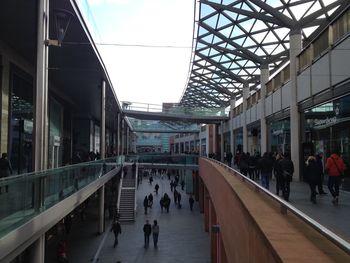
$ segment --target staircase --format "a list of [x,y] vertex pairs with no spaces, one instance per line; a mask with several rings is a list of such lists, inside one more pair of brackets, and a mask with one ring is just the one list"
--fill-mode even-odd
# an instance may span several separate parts
[[135,194],[136,196],[135,187],[135,178],[130,178],[128,175],[127,177],[123,179],[122,184],[120,198],[119,210],[120,218],[119,217],[120,222],[134,222],[135,220]]

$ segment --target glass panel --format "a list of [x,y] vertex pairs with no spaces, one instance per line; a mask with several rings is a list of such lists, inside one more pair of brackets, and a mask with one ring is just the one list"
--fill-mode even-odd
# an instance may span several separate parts
[[0,237],[15,229],[35,216],[56,204],[99,178],[109,171],[115,168],[120,168],[124,159],[123,155],[118,157],[112,157],[107,159],[67,166],[35,173],[30,173],[7,177],[0,179]]

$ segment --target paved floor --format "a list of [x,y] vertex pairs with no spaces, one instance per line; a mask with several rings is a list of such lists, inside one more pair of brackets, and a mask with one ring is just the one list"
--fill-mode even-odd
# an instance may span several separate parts
[[[89,212],[86,221],[82,222],[78,217],[73,220],[73,228],[68,239],[68,250],[70,261],[75,263],[92,262],[97,253],[98,262],[115,263],[118,259],[123,263],[150,262],[154,263],[181,262],[201,263],[210,262],[209,235],[204,230],[203,214],[199,213],[198,203],[196,201],[194,211],[190,213],[188,202],[188,197],[181,190],[183,206],[181,210],[175,207],[173,201],[173,196],[170,190],[169,182],[166,178],[162,180],[157,177],[152,187],[144,180],[138,190],[138,197],[137,219],[135,223],[122,225],[122,234],[119,238],[119,245],[115,250],[112,246],[114,237],[112,233],[108,231],[103,235],[97,235],[97,204],[91,203]],[[292,181],[291,186],[290,203],[346,240],[350,241],[350,192],[341,191],[339,205],[334,207],[331,202],[332,198],[330,194],[322,196],[317,196],[317,204],[311,204],[310,199],[310,191],[307,183]],[[144,249],[142,228],[146,219],[152,220],[157,219],[160,225],[159,248],[155,250],[150,239],[150,249]],[[145,195],[153,191],[153,187],[157,181],[160,186],[159,196],[154,196],[154,206],[148,215],[144,215],[142,203]],[[172,200],[170,214],[160,213],[159,198],[164,192],[168,193]],[[48,241],[47,258],[46,262],[55,262],[55,248],[57,244],[53,241]],[[275,194],[275,181],[271,180],[270,191]],[[107,220],[105,225],[110,228],[111,221]],[[325,191],[329,192],[326,186]]]
[[[201,263],[210,262],[210,245],[209,234],[204,231],[204,221],[203,214],[200,214],[197,201],[194,206],[192,213],[189,208],[188,197],[184,192],[180,190],[182,197],[182,210],[175,207],[173,200],[173,195],[170,189],[169,181],[164,176],[164,180],[156,177],[152,187],[145,179],[140,185],[137,194],[137,216],[136,223],[122,224],[122,233],[119,237],[119,245],[113,249],[114,235],[109,231],[111,223],[110,219],[106,221],[106,226],[107,232],[103,235],[97,235],[97,209],[91,209],[98,206],[93,202],[88,206],[90,207],[86,221],[82,222],[78,217],[73,220],[73,228],[67,239],[68,247],[69,260],[74,263],[93,262],[114,263],[119,260],[123,263],[177,263],[182,262]],[[152,236],[150,239],[150,245],[148,249],[144,248],[143,232],[142,230],[146,219],[152,222],[156,218],[160,227],[160,231],[158,245],[158,250],[153,247]],[[147,215],[144,214],[142,203],[145,195],[153,192],[155,183],[160,184],[159,194],[157,197],[154,192],[154,205]],[[159,204],[160,196],[166,191],[172,200],[169,214],[165,213],[161,213]],[[55,262],[55,250],[58,242],[52,241],[47,244],[47,249],[46,262]],[[97,254],[97,260],[93,260]]]

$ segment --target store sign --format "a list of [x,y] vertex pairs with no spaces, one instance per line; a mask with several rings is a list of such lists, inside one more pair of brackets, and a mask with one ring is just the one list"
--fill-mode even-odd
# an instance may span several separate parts
[[336,116],[329,118],[327,117],[326,119],[318,120],[314,120],[314,125],[315,127],[322,126],[330,126],[336,124],[337,121],[337,117]]

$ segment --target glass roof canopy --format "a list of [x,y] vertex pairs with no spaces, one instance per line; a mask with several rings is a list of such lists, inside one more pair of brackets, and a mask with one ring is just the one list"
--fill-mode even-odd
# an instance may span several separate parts
[[270,75],[279,70],[289,59],[289,36],[291,32],[301,32],[304,44],[308,44],[308,39],[313,39],[330,21],[344,7],[349,4],[348,0],[209,0],[199,0],[196,5],[198,12],[195,27],[191,70],[185,91],[182,96],[180,104],[189,107],[197,107],[216,108],[229,106],[231,98],[241,99],[243,84],[248,84],[251,90],[259,89],[260,81],[260,68],[269,66]]

